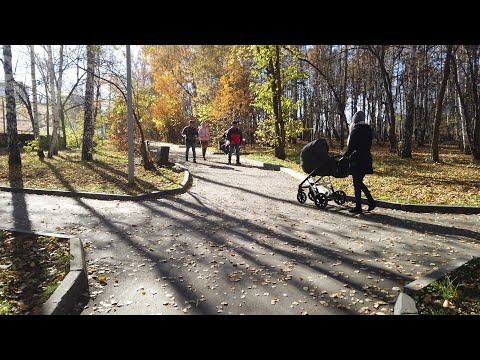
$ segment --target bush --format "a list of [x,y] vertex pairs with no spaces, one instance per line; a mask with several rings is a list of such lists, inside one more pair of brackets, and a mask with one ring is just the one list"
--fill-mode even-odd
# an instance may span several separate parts
[[23,148],[26,153],[31,153],[32,151],[36,151],[40,150],[39,145],[39,141],[36,139],[27,141],[26,142]]

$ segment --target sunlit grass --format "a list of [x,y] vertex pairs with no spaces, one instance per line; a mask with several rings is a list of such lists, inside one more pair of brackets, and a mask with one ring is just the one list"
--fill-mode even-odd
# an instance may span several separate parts
[[73,191],[109,193],[134,195],[158,190],[175,188],[182,182],[184,174],[182,170],[162,167],[158,167],[153,171],[146,171],[139,163],[135,165],[135,184],[128,185],[128,160],[126,152],[118,151],[107,145],[94,153],[94,161],[90,162],[82,161],[80,149],[60,151],[53,159],[47,159],[39,160],[35,153],[22,153],[22,167],[15,166],[9,169],[8,162],[8,156],[4,148],[0,154],[0,185],[16,187]]

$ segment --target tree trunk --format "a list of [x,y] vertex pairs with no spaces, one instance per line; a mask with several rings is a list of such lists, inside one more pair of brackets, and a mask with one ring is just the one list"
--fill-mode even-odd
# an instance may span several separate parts
[[467,50],[468,67],[470,75],[470,85],[472,93],[473,103],[473,113],[472,120],[474,121],[473,126],[473,132],[472,143],[474,144],[472,153],[475,158],[478,159],[480,158],[480,107],[478,90],[478,45],[468,45],[470,46],[465,46]]
[[63,140],[62,148],[66,148],[66,133],[65,122],[64,109],[61,96],[62,92],[63,80],[63,71],[64,49],[64,45],[60,45],[60,49],[59,70],[59,74],[57,84],[57,102],[58,116],[60,124],[62,128]]
[[461,137],[461,147],[463,152],[467,155],[471,155],[470,150],[470,146],[467,145],[467,139],[465,127],[465,123],[464,112],[463,112],[459,94],[457,93],[456,99],[458,116],[459,116],[460,125]]
[[150,157],[147,147],[143,130],[140,122],[138,116],[137,117],[135,110],[133,113],[135,121],[139,129],[141,140],[140,146],[143,164],[145,170],[151,170],[155,168],[153,162]]
[[387,70],[385,64],[385,45],[381,45],[379,50],[374,50],[372,46],[368,46],[368,48],[378,61],[381,72],[387,100],[389,115],[389,132],[390,152],[396,152],[397,147],[397,143],[395,129],[395,111],[392,92],[391,85],[391,81]]
[[11,45],[3,45],[3,62],[5,81],[5,92],[7,112],[6,116],[7,122],[7,141],[9,156],[8,164],[11,165],[21,164],[21,159],[19,145],[19,140],[17,130],[17,123],[16,108],[14,92],[14,82],[12,70],[12,58]]
[[[345,128],[348,129],[348,125],[346,116],[345,112],[346,104],[347,93],[348,71],[348,48],[345,44],[344,70],[343,89],[341,96],[341,102],[337,102],[339,114],[340,114],[340,148],[343,149],[345,144],[344,128],[343,126],[345,122]],[[356,109],[352,109],[352,116],[354,111]]]
[[85,94],[84,113],[84,129],[82,147],[82,160],[89,161],[93,161],[93,137],[94,133],[93,112],[94,86],[94,56],[93,45],[87,45],[87,74]]
[[444,66],[444,71],[441,85],[437,101],[436,111],[433,130],[432,145],[432,162],[439,162],[439,152],[438,148],[439,134],[439,130],[441,119],[442,112],[443,108],[443,102],[447,83],[450,72],[450,61],[452,53],[452,45],[448,45],[446,55]]
[[48,158],[53,158],[53,156],[58,154],[58,136],[59,118],[58,103],[57,105],[55,86],[54,80],[55,76],[54,72],[53,59],[52,49],[51,45],[47,45],[48,61],[48,68],[50,87],[50,97],[52,104],[52,113],[53,121],[52,136],[50,140],[50,144],[48,154]]
[[416,65],[416,46],[412,45],[410,49],[410,56],[407,68],[408,70],[407,74],[408,78],[406,82],[408,88],[406,96],[406,114],[405,119],[403,123],[403,145],[401,151],[401,158],[412,158],[411,147],[412,136],[413,130],[414,116],[415,104],[416,78],[416,73],[415,69]]
[[456,61],[453,57],[452,62],[453,77],[459,100],[465,121],[466,135],[466,144],[470,149],[472,155],[476,160],[480,159],[480,144],[476,144],[474,140],[473,131],[471,124],[472,122],[472,117],[469,110],[467,104],[466,106],[465,94],[463,94],[460,85]]
[[46,127],[47,137],[47,141],[49,141],[50,133],[50,108],[48,92],[47,85],[45,85],[46,95],[46,105],[47,103],[46,112]]
[[32,103],[33,113],[34,125],[33,123],[34,136],[36,140],[39,140],[40,135],[39,130],[39,123],[38,112],[37,99],[36,68],[35,56],[34,49],[34,45],[29,45],[30,49],[31,65],[31,70],[32,92]]
[[274,46],[276,50],[275,59],[275,73],[277,89],[276,93],[277,97],[277,109],[278,107],[277,116],[277,121],[276,128],[278,127],[277,137],[278,145],[275,149],[275,156],[280,159],[284,160],[286,158],[285,149],[285,133],[283,117],[281,97],[282,97],[281,69],[280,68],[280,49],[279,45]]

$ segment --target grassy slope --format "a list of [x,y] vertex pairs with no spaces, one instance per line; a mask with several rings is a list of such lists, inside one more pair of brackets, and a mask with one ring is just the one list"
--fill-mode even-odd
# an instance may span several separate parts
[[126,152],[119,152],[107,146],[94,154],[94,162],[81,161],[81,150],[70,150],[62,151],[52,159],[39,160],[35,153],[22,153],[22,167],[16,166],[9,169],[8,162],[8,157],[4,149],[0,156],[0,185],[33,188],[110,193],[134,195],[154,191],[160,189],[167,189],[176,187],[183,179],[183,171],[177,171],[162,167],[152,171],[145,171],[141,165],[135,165],[135,184],[131,186],[128,182],[128,162]]

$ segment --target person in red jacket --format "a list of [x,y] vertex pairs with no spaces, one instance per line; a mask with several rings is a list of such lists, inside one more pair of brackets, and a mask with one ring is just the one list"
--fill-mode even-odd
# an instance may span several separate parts
[[240,146],[242,139],[242,132],[238,127],[238,121],[235,120],[231,122],[232,126],[228,129],[227,133],[226,138],[229,142],[230,143],[228,155],[228,164],[231,164],[232,151],[234,147],[235,148],[236,154],[236,164],[241,165],[240,160]]

